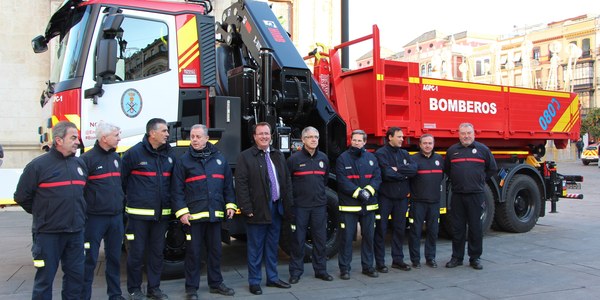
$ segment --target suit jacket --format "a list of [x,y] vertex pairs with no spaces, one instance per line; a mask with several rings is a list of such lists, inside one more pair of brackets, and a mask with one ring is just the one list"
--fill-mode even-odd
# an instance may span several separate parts
[[[270,186],[265,156],[265,152],[254,146],[242,152],[238,157],[235,174],[235,188],[238,205],[243,215],[253,214],[254,216],[247,219],[247,223],[254,224],[270,224],[272,220],[270,207],[272,199],[271,200]],[[291,211],[293,204],[293,200],[291,179],[283,153],[274,148],[270,148],[270,156],[276,171],[280,189],[280,199],[275,203],[280,214],[284,215],[284,211]]]

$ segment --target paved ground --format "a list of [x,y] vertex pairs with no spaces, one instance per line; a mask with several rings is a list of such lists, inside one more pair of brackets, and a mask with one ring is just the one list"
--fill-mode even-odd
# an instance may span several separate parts
[[[306,273],[298,284],[287,290],[263,287],[263,296],[255,296],[249,293],[247,287],[245,257],[245,244],[239,243],[224,247],[224,260],[223,273],[226,283],[237,291],[235,298],[293,299],[472,299],[597,299],[600,294],[600,262],[598,251],[600,247],[600,223],[597,218],[600,213],[599,191],[600,181],[598,175],[600,171],[596,165],[583,166],[578,162],[559,163],[559,168],[563,174],[581,174],[585,176],[582,192],[587,196],[584,200],[561,200],[558,207],[559,212],[540,219],[536,227],[530,233],[518,234],[491,231],[484,240],[483,270],[477,271],[466,266],[449,269],[443,267],[451,252],[451,243],[447,240],[440,240],[438,244],[438,261],[442,268],[434,269],[426,267],[408,272],[394,270],[375,279],[360,275],[360,260],[358,248],[354,252],[352,280],[345,281],[338,279],[337,257],[328,262],[329,271],[336,276],[332,283],[314,279],[311,265],[306,265]],[[12,208],[0,210],[0,266],[0,299],[30,299],[34,269],[31,263],[30,215]],[[183,299],[183,279],[162,281],[162,289],[173,299]],[[104,268],[100,265],[94,285],[94,299],[106,299],[105,293]],[[228,298],[208,293],[204,275],[201,283],[200,298],[205,299]],[[288,280],[287,257],[281,256],[279,268],[281,279]],[[55,300],[60,298],[60,274],[55,282]],[[121,287],[125,290],[126,285],[124,274]]]

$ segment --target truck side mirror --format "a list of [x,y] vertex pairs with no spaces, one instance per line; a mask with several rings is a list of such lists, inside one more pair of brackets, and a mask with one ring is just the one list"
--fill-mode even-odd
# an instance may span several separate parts
[[105,77],[114,75],[116,72],[116,68],[118,56],[118,42],[114,39],[102,39],[99,43],[97,51],[96,71],[97,81],[99,77],[105,78]]
[[41,35],[38,36],[31,40],[31,42],[34,53],[42,53],[48,50],[48,47],[46,39]]

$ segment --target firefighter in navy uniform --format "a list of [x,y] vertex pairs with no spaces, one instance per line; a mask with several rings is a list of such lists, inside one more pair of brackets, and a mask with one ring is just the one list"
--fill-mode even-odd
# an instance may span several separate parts
[[425,134],[420,137],[420,152],[411,156],[413,160],[418,166],[417,175],[410,179],[411,194],[410,213],[410,218],[412,222],[410,227],[409,246],[410,257],[413,266],[420,268],[420,242],[423,226],[423,222],[426,222],[426,238],[424,250],[424,254],[426,261],[426,265],[433,268],[437,268],[436,255],[436,242],[438,234],[439,224],[439,214],[442,183],[444,176],[444,161],[441,155],[434,152],[434,137],[429,134]]
[[[398,127],[390,127],[386,133],[386,138],[388,142],[382,147],[377,150],[375,154],[378,160],[382,175],[382,182],[378,191],[379,209],[379,217],[376,223],[374,248],[375,252],[376,269],[382,273],[387,273],[388,269],[385,265],[385,240],[388,224],[392,224],[392,242],[391,247],[392,263],[391,267],[406,271],[412,270],[410,266],[404,262],[403,243],[405,237],[406,225],[406,213],[408,209],[408,195],[410,191],[409,179],[416,174],[417,166],[411,159],[409,153],[405,150],[401,148],[404,137],[402,130]],[[389,220],[389,215],[393,216],[391,222]]]
[[[169,135],[166,120],[155,118],[148,121],[146,128],[146,133],[142,141],[131,148],[124,154],[122,174],[123,185],[126,196],[126,205],[125,209],[128,219],[126,234],[129,245],[127,260],[127,287],[131,299],[169,299],[160,289],[160,276],[162,271],[165,236],[171,211],[170,190],[171,175],[175,160],[174,153],[167,141]],[[145,250],[149,250],[146,257],[147,291],[146,297],[141,291],[142,277],[142,268]]]
[[310,126],[303,129],[302,133],[303,148],[289,157],[287,161],[288,167],[292,177],[295,217],[295,230],[292,238],[291,257],[289,267],[290,283],[294,284],[298,282],[304,271],[304,245],[309,226],[313,245],[312,254],[312,261],[315,277],[327,281],[332,281],[333,277],[327,273],[326,241],[327,229],[325,225],[327,221],[327,202],[326,189],[329,173],[329,161],[326,155],[317,149],[319,140],[319,131],[315,128]]
[[361,223],[361,261],[362,273],[370,277],[378,277],[378,273],[374,267],[374,251],[373,246],[374,240],[375,213],[378,208],[377,199],[375,195],[381,183],[381,175],[378,162],[375,156],[364,148],[367,136],[363,130],[353,130],[351,137],[351,146],[336,159],[336,170],[338,185],[339,208],[341,221],[339,226],[342,230],[342,239],[338,256],[338,263],[340,271],[340,278],[344,280],[350,279],[352,255],[352,243],[356,234],[357,222]]
[[470,266],[480,271],[483,267],[480,261],[482,250],[483,233],[481,218],[485,204],[485,182],[497,172],[497,166],[494,158],[488,147],[481,143],[475,141],[475,137],[473,125],[469,123],[462,123],[459,127],[459,136],[460,142],[448,148],[445,159],[445,170],[451,180],[452,190],[451,208],[450,213],[453,219],[452,259],[446,264],[446,268],[452,268],[463,264],[464,253],[467,236],[466,231],[468,226],[468,251]]
[[124,231],[123,217],[124,197],[121,178],[121,159],[115,151],[120,139],[120,127],[100,121],[95,128],[97,140],[93,148],[81,156],[89,171],[87,184],[85,190],[85,197],[87,204],[87,219],[84,237],[86,253],[84,280],[85,282],[83,299],[91,299],[92,285],[101,241],[104,240],[104,246],[106,261],[105,275],[109,300],[124,299],[121,295],[120,280],[120,261]]
[[33,215],[32,230],[33,239],[32,250],[34,266],[37,268],[33,286],[32,299],[52,299],[52,291],[53,281],[60,262],[63,272],[62,293],[62,299],[71,300],[78,300],[82,298],[84,266],[84,233],[86,205],[84,197],[84,188],[87,176],[87,169],[83,161],[75,155],[80,144],[76,125],[70,122],[60,121],[52,127],[53,145],[50,151],[32,160],[24,169],[17,186],[14,196],[15,202],[21,206],[25,211]]
[[189,150],[181,156],[175,164],[171,186],[172,200],[172,207],[175,212],[175,216],[184,224],[190,226],[190,236],[187,243],[185,261],[185,284],[186,300],[193,300],[198,299],[197,291],[199,287],[201,262],[201,249],[206,246],[207,252],[207,276],[210,293],[216,293],[228,296],[234,296],[234,290],[224,285],[221,270],[221,255],[222,251],[221,228],[221,223],[225,218],[232,219],[236,210],[232,171],[227,161],[217,148],[208,141],[209,137],[206,126],[198,124],[191,127],[190,135],[191,143]]

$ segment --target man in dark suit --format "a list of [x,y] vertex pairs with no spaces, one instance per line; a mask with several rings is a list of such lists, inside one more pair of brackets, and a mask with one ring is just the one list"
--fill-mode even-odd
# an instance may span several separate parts
[[255,145],[242,152],[238,158],[235,175],[235,189],[239,207],[243,215],[247,217],[247,243],[248,279],[250,292],[256,295],[263,294],[260,285],[262,278],[261,266],[264,256],[267,276],[267,287],[290,288],[290,284],[279,279],[277,268],[277,259],[279,238],[284,211],[289,212],[293,203],[290,174],[286,166],[285,156],[277,149],[270,147],[271,139],[271,127],[266,121],[254,125],[253,136]]

